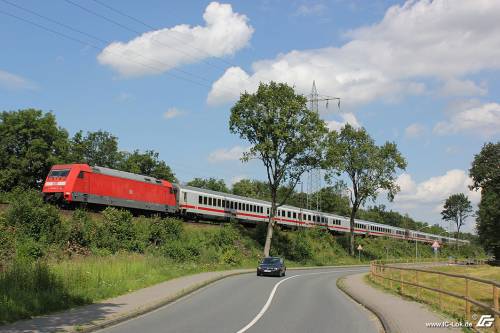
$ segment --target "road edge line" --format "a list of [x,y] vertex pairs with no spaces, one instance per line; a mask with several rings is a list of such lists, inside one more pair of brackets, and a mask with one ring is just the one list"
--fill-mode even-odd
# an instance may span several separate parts
[[383,332],[388,333],[392,333],[389,325],[384,317],[378,310],[373,307],[363,303],[361,300],[349,292],[348,289],[345,285],[346,275],[337,279],[336,284],[338,289],[343,293],[350,299],[356,303],[360,305],[368,311],[372,313],[378,320]]

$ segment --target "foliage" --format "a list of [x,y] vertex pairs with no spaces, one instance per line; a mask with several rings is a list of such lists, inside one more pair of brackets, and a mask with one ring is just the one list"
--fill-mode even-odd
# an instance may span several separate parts
[[263,181],[246,179],[243,179],[233,184],[232,189],[232,193],[236,195],[263,200],[270,200],[269,187],[267,183]]
[[62,221],[60,217],[59,212],[55,207],[45,204],[38,192],[31,190],[25,190],[17,188],[10,194],[17,199],[12,202],[5,213],[4,220],[4,224],[8,227],[14,228],[15,232],[20,237],[25,237],[44,244],[55,243],[61,243],[65,240],[61,239],[63,236],[61,232],[62,226]]
[[484,246],[485,250],[495,255],[496,260],[500,259],[500,193],[483,189],[482,195],[477,214],[477,224],[476,226],[480,242]]
[[460,229],[465,223],[466,218],[469,216],[472,211],[472,206],[470,201],[462,192],[457,194],[453,194],[448,197],[445,202],[444,207],[441,213],[443,220],[448,221],[452,221],[456,224],[457,228],[457,238],[460,238]]
[[494,143],[488,143],[483,146],[481,152],[475,156],[471,169],[469,171],[470,177],[474,180],[471,188],[476,190],[481,189],[481,200],[477,214],[477,230],[480,241],[488,252],[494,254],[497,260],[500,259],[500,198],[500,173],[499,169],[500,161],[500,142]]
[[326,131],[326,126],[316,113],[307,108],[307,100],[304,96],[296,94],[293,88],[283,83],[270,82],[269,84],[260,83],[256,93],[250,94],[245,92],[231,109],[231,113],[229,125],[231,132],[237,134],[251,144],[249,152],[245,153],[242,160],[247,161],[253,158],[260,159],[266,168],[269,190],[271,198],[271,206],[270,221],[263,254],[268,255],[270,250],[273,227],[272,218],[275,214],[277,206],[281,205],[287,200],[289,195],[285,195],[279,203],[277,196],[279,187],[287,184],[291,193],[303,173],[319,164],[322,153],[322,138]]
[[486,143],[482,148],[479,154],[475,155],[469,173],[473,180],[473,183],[470,189],[489,189],[495,191],[500,191],[500,174],[499,170],[500,160],[500,142],[494,143]]
[[365,204],[367,200],[375,200],[380,190],[386,190],[389,201],[393,199],[399,188],[395,181],[397,169],[406,169],[406,162],[398,150],[395,143],[388,142],[378,147],[364,128],[356,129],[347,123],[339,132],[335,131],[328,132],[327,149],[324,167],[329,170],[328,175],[330,179],[345,173],[351,181],[352,187],[351,198],[350,231],[351,235],[350,254],[354,255],[354,220],[359,207]]
[[68,147],[67,132],[57,125],[55,117],[52,113],[44,113],[39,110],[27,109],[16,111],[0,113],[0,171],[0,191],[8,191],[17,186],[40,188],[52,165],[62,162],[67,155]]
[[142,153],[137,150],[131,153],[127,152],[123,153],[123,158],[117,166],[119,170],[145,175],[156,178],[166,180],[172,182],[176,182],[175,176],[170,167],[163,161],[159,159],[159,153],[152,150],[147,150],[143,153]]
[[69,160],[73,163],[85,163],[94,166],[99,166],[112,168],[116,168],[123,158],[123,154],[118,149],[118,138],[110,133],[105,131],[100,130],[96,132],[89,132],[84,136],[82,131],[77,132],[70,141],[70,153]]
[[188,186],[191,186],[206,189],[220,192],[229,193],[229,190],[226,185],[223,179],[216,179],[211,177],[206,179],[200,178],[195,178],[187,183]]

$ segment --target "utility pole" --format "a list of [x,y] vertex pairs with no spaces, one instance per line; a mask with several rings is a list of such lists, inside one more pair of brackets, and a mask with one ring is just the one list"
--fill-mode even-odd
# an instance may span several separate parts
[[[321,168],[316,168],[308,172],[306,176],[308,183],[307,190],[306,209],[315,209],[320,212],[321,208],[321,199],[322,177],[322,172]],[[326,108],[328,108],[330,101],[336,101],[339,109],[340,109],[340,98],[338,97],[319,95],[317,91],[315,81],[313,81],[311,93],[309,99],[310,106],[310,110],[316,112],[319,116],[319,102],[325,102]],[[315,204],[313,201],[311,196],[316,193]]]

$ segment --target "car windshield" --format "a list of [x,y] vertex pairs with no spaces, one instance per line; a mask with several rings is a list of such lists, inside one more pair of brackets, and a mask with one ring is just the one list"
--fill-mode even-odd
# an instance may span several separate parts
[[278,258],[264,258],[261,263],[264,264],[270,265],[271,264],[276,264],[280,263],[280,259]]

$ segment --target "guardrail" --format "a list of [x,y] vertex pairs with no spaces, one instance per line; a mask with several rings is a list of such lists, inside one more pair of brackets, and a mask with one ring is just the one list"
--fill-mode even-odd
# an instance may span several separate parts
[[[428,301],[421,297],[424,290],[437,294],[437,305],[443,310],[443,295],[445,295],[464,302],[464,308],[465,319],[470,322],[472,318],[471,313],[471,307],[475,306],[494,316],[495,320],[495,331],[500,333],[500,319],[499,298],[500,282],[459,274],[435,271],[426,269],[411,267],[402,267],[394,265],[384,264],[375,261],[371,262],[370,276],[373,281],[388,287],[393,290],[395,286],[401,295],[405,295],[405,290],[415,287],[415,295],[410,295],[409,290],[407,292],[407,296],[414,296],[417,300]],[[484,302],[485,296],[480,300],[471,297],[472,284],[480,284],[488,286],[487,288],[491,288],[491,296],[492,302],[488,304]],[[463,280],[463,294],[450,290],[443,286],[443,277],[458,279]],[[429,275],[433,278],[437,278],[437,286],[432,286],[421,283],[424,282],[430,282]],[[478,260],[477,263],[484,263],[484,260]],[[424,274],[428,274],[427,279],[424,279]],[[456,315],[463,315],[460,313],[453,313]]]

